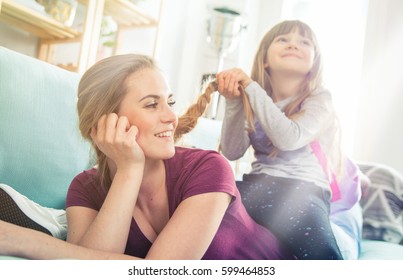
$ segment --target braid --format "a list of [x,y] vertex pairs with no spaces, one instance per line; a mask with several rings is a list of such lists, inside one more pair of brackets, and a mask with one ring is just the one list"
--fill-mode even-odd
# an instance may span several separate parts
[[[180,139],[183,135],[188,133],[196,127],[198,119],[204,114],[211,100],[211,95],[217,91],[218,86],[216,81],[212,80],[205,89],[203,93],[199,96],[195,104],[191,105],[183,115],[178,118],[178,125],[175,132],[174,139],[175,142]],[[241,93],[242,99],[244,105],[244,109],[249,130],[254,130],[253,112],[250,105],[248,96],[247,95],[242,87],[238,87]]]
[[196,103],[190,106],[184,114],[178,118],[178,125],[175,132],[174,138],[175,142],[179,139],[185,134],[189,133],[196,125],[199,117],[201,117],[205,112],[211,100],[211,96],[217,89],[217,84],[215,81],[211,81],[206,88],[203,94],[199,96]]

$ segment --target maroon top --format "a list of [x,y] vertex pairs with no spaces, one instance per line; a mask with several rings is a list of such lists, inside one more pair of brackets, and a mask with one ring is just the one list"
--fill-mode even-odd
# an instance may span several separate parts
[[[170,218],[180,203],[187,198],[196,195],[211,192],[225,192],[233,197],[216,234],[202,259],[279,259],[290,258],[281,252],[278,241],[271,232],[254,222],[247,212],[241,201],[240,195],[236,187],[232,169],[226,160],[221,155],[214,151],[176,147],[176,153],[174,157],[165,161],[166,173],[166,182],[168,191],[169,213]],[[92,168],[77,175],[71,183],[66,200],[66,207],[81,206],[90,208],[99,211],[106,197],[106,193],[100,185],[96,170]],[[125,253],[144,259],[152,244],[143,234],[134,219],[132,219],[128,240]]]

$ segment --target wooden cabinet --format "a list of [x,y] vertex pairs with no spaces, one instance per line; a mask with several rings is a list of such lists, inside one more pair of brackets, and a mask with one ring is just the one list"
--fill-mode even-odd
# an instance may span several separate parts
[[[119,35],[121,31],[127,28],[141,28],[150,27],[158,29],[159,21],[159,16],[161,12],[162,0],[159,0],[159,14],[157,18],[152,17],[144,13],[134,4],[127,0],[78,0],[79,4],[85,6],[85,15],[83,21],[82,31],[66,26],[46,15],[40,13],[12,0],[0,0],[0,20],[6,23],[22,29],[38,37],[39,38],[38,53],[37,57],[42,60],[53,63],[55,45],[69,43],[80,43],[79,53],[77,60],[68,65],[60,65],[70,70],[82,73],[95,62],[102,20],[103,15],[111,16],[118,25],[117,38],[117,45],[123,39]],[[154,54],[158,32],[155,32],[154,47],[153,52]]]

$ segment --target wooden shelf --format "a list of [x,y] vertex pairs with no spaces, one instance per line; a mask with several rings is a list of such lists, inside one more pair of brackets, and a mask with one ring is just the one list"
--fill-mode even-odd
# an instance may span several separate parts
[[158,22],[157,20],[147,15],[138,9],[136,5],[126,0],[105,0],[104,14],[112,17],[120,26],[125,27],[153,27],[157,26]]
[[44,39],[70,39],[78,37],[81,34],[78,31],[68,27],[46,15],[33,10],[25,6],[10,0],[0,0],[0,20],[8,24],[15,26]]
[[[50,63],[54,63],[54,54],[56,45],[72,42],[76,42],[80,43],[80,48],[78,56],[78,60],[64,65],[58,65],[71,71],[75,71],[82,73],[91,65],[95,62],[96,55],[98,47],[100,30],[102,21],[102,16],[107,15],[112,17],[118,23],[118,33],[122,30],[128,28],[135,28],[154,27],[158,29],[158,20],[146,14],[139,9],[138,6],[128,0],[79,0],[77,1],[87,9],[83,21],[82,32],[67,26],[54,19],[46,14],[28,7],[23,4],[16,3],[15,0],[0,0],[0,20],[7,24],[19,28],[39,37],[38,50],[37,58],[46,61]],[[160,5],[160,14],[163,0],[159,0]],[[122,39],[118,34],[118,41]],[[154,47],[155,52],[156,40],[155,38]]]

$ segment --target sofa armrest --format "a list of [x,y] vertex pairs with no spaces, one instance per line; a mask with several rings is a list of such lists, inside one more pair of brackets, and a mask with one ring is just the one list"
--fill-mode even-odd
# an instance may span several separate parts
[[43,206],[61,209],[65,207],[65,198],[69,184],[75,175],[90,166],[90,145],[82,139],[78,129],[78,119],[76,111],[77,87],[80,77],[78,73],[70,72],[50,64],[0,46],[0,110],[1,114],[0,123],[0,182],[9,185],[24,195]]

